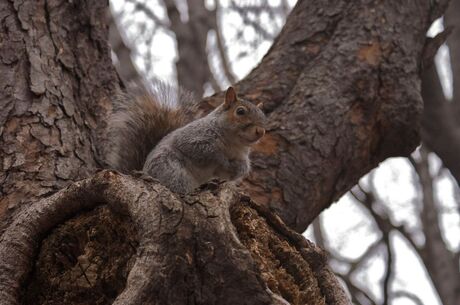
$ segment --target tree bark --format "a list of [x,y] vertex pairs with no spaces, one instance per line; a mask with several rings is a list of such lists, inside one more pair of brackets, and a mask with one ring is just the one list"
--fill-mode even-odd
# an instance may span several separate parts
[[[348,300],[326,263],[325,255],[311,243],[285,226],[277,216],[226,186],[210,185],[211,189],[180,198],[161,185],[103,170],[91,178],[76,183],[47,198],[37,202],[18,216],[5,232],[0,243],[0,304],[17,304],[20,297],[28,304],[252,304],[347,304]],[[76,233],[60,228],[44,242],[34,275],[25,291],[20,290],[32,266],[31,262],[38,245],[37,240],[52,228],[83,209],[93,208],[106,203],[112,212],[129,218],[137,230],[133,232],[132,227],[110,228],[118,231],[103,237],[104,228],[97,225],[89,229],[90,234],[83,229]],[[128,253],[114,252],[108,257],[99,246],[117,241]],[[129,240],[116,235],[127,232],[137,237],[137,255],[125,245]],[[106,213],[99,213],[84,218],[99,218],[106,225]],[[129,269],[125,288],[117,280],[126,277]],[[116,259],[122,259],[122,269]],[[121,274],[113,274],[115,267]],[[84,226],[79,219],[77,227]]]
[[[0,3],[1,32],[2,40],[0,58],[2,101],[7,101],[0,111],[2,123],[2,190],[1,207],[22,206],[23,210],[3,222],[9,225],[0,240],[2,300],[3,304],[16,304],[20,295],[26,303],[104,304],[112,303],[180,304],[249,303],[261,304],[349,304],[347,298],[325,263],[324,254],[286,226],[269,209],[275,209],[287,224],[299,232],[371,168],[387,157],[410,152],[418,142],[418,121],[421,108],[419,76],[426,29],[433,18],[431,2],[367,1],[300,1],[291,14],[284,29],[260,65],[237,86],[244,97],[266,102],[270,125],[269,133],[255,149],[252,158],[255,168],[244,184],[251,200],[225,187],[180,198],[154,183],[136,182],[131,178],[105,171],[66,188],[51,197],[42,199],[68,183],[90,175],[98,166],[104,141],[101,136],[110,104],[108,98],[118,82],[107,45],[107,25],[100,18],[105,15],[105,3],[90,0],[77,2],[50,0]],[[128,214],[135,229],[102,208],[83,216],[80,212],[105,202],[113,213]],[[80,213],[76,219],[61,225],[67,218]],[[220,101],[218,95],[208,100],[211,104]],[[34,263],[43,236],[47,236]],[[27,209],[27,202],[36,202]]]
[[2,21],[0,52],[0,99],[2,107],[0,114],[0,151],[0,219],[7,211],[47,196],[69,183],[86,177],[102,164],[100,160],[104,153],[102,144],[104,137],[107,111],[111,106],[109,98],[117,83],[117,77],[112,65],[107,40],[107,26],[104,20],[106,4],[99,1],[81,1],[71,4],[63,0],[41,1],[1,1],[0,6],[0,17]]
[[[276,211],[289,226],[300,232],[304,231],[316,216],[355,184],[359,178],[388,157],[409,154],[419,142],[419,124],[422,108],[422,100],[420,94],[420,66],[426,39],[425,34],[431,22],[443,10],[430,6],[430,1],[415,2],[405,1],[330,1],[326,3],[317,1],[300,1],[292,11],[282,31],[263,60],[237,87],[244,97],[258,102],[263,101],[270,120],[268,133],[255,149],[252,157],[254,168],[244,185],[252,198]],[[217,104],[219,96],[209,99],[210,104]]]

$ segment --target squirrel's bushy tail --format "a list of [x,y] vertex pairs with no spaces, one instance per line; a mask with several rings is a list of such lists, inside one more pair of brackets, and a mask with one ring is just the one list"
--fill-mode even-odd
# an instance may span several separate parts
[[111,167],[125,173],[135,170],[142,170],[145,161],[147,156],[150,152],[163,137],[174,130],[183,126],[193,120],[193,116],[199,104],[192,94],[182,89],[177,89],[162,83],[157,83],[147,90],[139,87],[133,88],[127,93],[118,93],[114,101],[114,110],[109,122],[109,138],[113,144],[107,157],[107,161]]

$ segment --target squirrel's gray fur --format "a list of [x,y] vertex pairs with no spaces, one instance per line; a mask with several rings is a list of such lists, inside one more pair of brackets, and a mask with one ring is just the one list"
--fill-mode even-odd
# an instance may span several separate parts
[[[250,102],[237,98],[233,88],[228,89],[225,102],[203,118],[192,121],[192,114],[197,108],[198,103],[188,93],[180,92],[175,100],[170,100],[172,88],[162,85],[146,95],[136,96],[128,94],[122,95],[118,102],[118,106],[110,122],[111,137],[116,141],[108,160],[113,167],[125,173],[140,169],[177,193],[187,193],[204,183],[214,178],[234,180],[246,175],[250,170],[249,145],[257,141],[264,133],[265,116],[259,108]],[[237,108],[245,108],[244,115],[237,114]]]
[[165,135],[193,120],[193,115],[199,106],[198,102],[191,93],[179,88],[178,90],[162,82],[156,82],[150,86],[135,84],[130,85],[127,92],[118,91],[113,102],[114,110],[109,120],[109,138],[113,144],[113,148],[107,156],[107,162],[114,168],[124,173],[128,173],[135,170],[142,170],[148,154]]

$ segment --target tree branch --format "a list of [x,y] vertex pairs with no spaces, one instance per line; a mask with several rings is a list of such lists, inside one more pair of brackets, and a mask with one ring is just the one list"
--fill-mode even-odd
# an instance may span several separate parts
[[224,40],[219,21],[220,20],[219,16],[219,12],[220,4],[219,0],[216,0],[216,8],[214,11],[213,23],[213,27],[215,31],[217,48],[219,53],[219,56],[221,60],[222,66],[224,73],[230,84],[234,84],[236,81],[236,77],[232,70],[231,71],[231,66],[228,58],[227,49],[225,45]]
[[383,286],[383,300],[382,305],[386,305],[390,304],[391,288],[391,280],[393,277],[393,255],[391,247],[390,232],[383,232],[383,242],[385,246],[387,254],[386,269],[384,277]]
[[449,0],[449,8],[446,12],[444,16],[444,25],[453,27],[452,34],[448,37],[447,41],[447,45],[449,49],[450,60],[450,64],[452,71],[453,82],[452,86],[453,92],[453,100],[452,98],[453,106],[453,111],[452,115],[458,118],[460,114],[460,88],[460,66],[460,21],[458,17],[458,12],[460,12],[460,0]]
[[123,81],[124,85],[127,86],[131,83],[135,83],[139,85],[143,85],[143,79],[139,73],[135,65],[132,60],[131,53],[131,49],[125,42],[123,36],[120,32],[115,18],[112,11],[109,8],[107,11],[109,22],[109,43],[117,57],[117,61],[115,65],[117,70],[118,74]]
[[[415,251],[421,254],[422,249],[416,244],[409,231],[404,225],[394,225],[391,221],[389,215],[386,213],[382,215],[376,212],[372,207],[377,203],[373,194],[373,193],[365,191],[359,184],[357,185],[364,196],[364,198],[359,198],[358,196],[354,196],[369,212],[372,216],[376,223],[378,227],[387,230],[392,229],[390,230],[395,230],[401,234],[409,243]],[[386,209],[379,209],[383,211]]]
[[415,304],[420,305],[424,305],[424,304],[420,298],[416,295],[406,291],[400,290],[392,293],[392,297],[393,299],[402,298],[407,298],[413,301]]
[[[413,9],[422,12],[416,18],[427,15],[415,23],[413,14],[404,16],[387,2],[340,1],[321,5],[321,9],[315,9],[313,4],[308,1],[301,1],[293,9],[284,28],[259,66],[236,86],[242,97],[256,101],[263,101],[270,122],[267,134],[254,149],[252,158],[254,166],[250,176],[244,182],[244,186],[254,199],[268,206],[281,215],[284,221],[299,232],[303,231],[320,212],[354,185],[360,177],[388,156],[408,154],[418,145],[417,126],[422,104],[415,85],[419,80],[420,65],[413,58],[421,58],[426,30],[429,12],[428,3],[419,3]],[[391,21],[393,26],[403,28],[408,20],[413,24],[424,25],[403,39],[386,32],[389,28],[380,24],[378,20],[388,20],[388,16],[399,16]],[[400,75],[402,61],[410,56],[411,60],[407,60],[410,77]],[[221,94],[205,100],[212,106],[219,104]],[[336,49],[343,44],[344,39],[354,41],[338,54]],[[369,31],[362,28],[362,24],[368,24],[373,30]],[[356,14],[364,9],[375,14]],[[295,20],[310,20],[307,24]]]
[[425,239],[425,244],[419,253],[422,260],[443,303],[447,305],[453,305],[457,303],[460,297],[457,293],[460,284],[460,275],[457,269],[455,269],[458,265],[458,261],[454,261],[454,255],[449,251],[447,246],[443,239],[439,217],[439,213],[434,193],[434,187],[432,178],[429,170],[428,153],[427,147],[422,146],[419,151],[420,153],[420,160],[410,160],[413,166],[418,175],[420,187],[423,195],[422,202],[423,207],[420,214],[420,218]]
[[[352,300],[353,304],[371,305],[376,304],[376,303],[370,295],[364,290],[355,285],[352,281],[348,276],[341,276],[341,277],[346,284],[349,289],[350,289],[350,293],[352,297]],[[362,303],[357,296],[361,296],[365,299],[367,303]]]
[[148,7],[147,7],[145,3],[135,0],[127,0],[127,2],[132,3],[135,5],[135,9],[142,12],[156,24],[156,25],[161,27],[165,29],[169,29],[168,25],[163,21]]

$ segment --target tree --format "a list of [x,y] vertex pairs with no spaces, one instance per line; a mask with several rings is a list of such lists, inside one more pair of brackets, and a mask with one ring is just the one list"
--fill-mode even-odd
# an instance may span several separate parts
[[[291,13],[282,31],[258,67],[236,85],[244,97],[265,102],[270,121],[269,131],[253,153],[254,169],[242,186],[249,196],[242,195],[227,185],[208,185],[195,194],[180,198],[154,182],[109,171],[96,172],[107,144],[104,132],[111,94],[119,82],[111,63],[107,42],[107,25],[101,18],[106,12],[105,4],[95,1],[48,1],[2,2],[0,10],[3,19],[1,56],[2,120],[2,196],[3,234],[0,241],[0,296],[3,304],[16,304],[20,297],[28,303],[106,303],[129,304],[148,303],[181,304],[185,303],[254,304],[348,304],[348,300],[325,262],[324,254],[292,229],[301,232],[324,209],[356,183],[358,178],[387,157],[410,153],[418,142],[418,125],[421,113],[420,82],[421,62],[437,44],[425,39],[426,29],[445,9],[445,2],[402,3],[358,1],[299,2]],[[203,101],[210,107],[219,103],[222,93]]]

